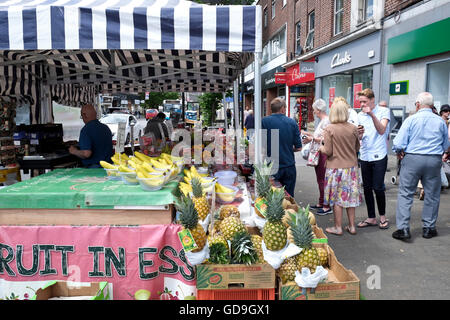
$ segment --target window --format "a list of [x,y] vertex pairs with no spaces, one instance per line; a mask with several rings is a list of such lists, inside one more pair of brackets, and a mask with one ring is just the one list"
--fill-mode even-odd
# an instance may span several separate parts
[[267,27],[268,23],[268,11],[266,7],[264,10],[264,27]]
[[373,4],[374,0],[359,0],[358,7],[358,23],[361,23],[373,17]]
[[272,19],[274,19],[276,15],[276,0],[272,0]]
[[305,50],[311,50],[314,46],[314,32],[315,16],[315,12],[313,11],[309,14],[308,19],[308,34],[306,40],[305,46]]
[[449,103],[450,93],[449,87],[450,81],[450,60],[445,60],[441,61],[434,62],[427,64],[427,72],[426,91],[432,93],[434,100],[434,104],[439,112],[441,105]]
[[268,43],[264,46],[262,56],[262,63],[263,65],[267,63],[282,54],[286,52],[286,28],[284,28],[272,38],[270,39]]
[[342,32],[343,18],[343,14],[344,10],[343,5],[343,0],[335,0],[334,11],[334,35],[336,35]]
[[296,25],[295,42],[295,53],[296,55],[300,55],[302,51],[301,42],[300,43],[301,28],[301,24],[299,21]]

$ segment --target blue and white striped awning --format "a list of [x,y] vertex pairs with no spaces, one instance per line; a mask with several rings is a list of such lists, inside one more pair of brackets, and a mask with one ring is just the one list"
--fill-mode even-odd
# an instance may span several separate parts
[[41,50],[120,49],[124,50],[143,49],[184,50],[195,50],[229,52],[262,52],[261,29],[262,14],[260,6],[218,6],[202,5],[184,0],[10,0],[0,2],[0,50]]

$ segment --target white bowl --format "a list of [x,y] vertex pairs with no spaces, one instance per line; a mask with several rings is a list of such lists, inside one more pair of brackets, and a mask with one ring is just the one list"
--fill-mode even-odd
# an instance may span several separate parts
[[107,174],[108,180],[121,180],[121,177],[119,173],[118,169],[106,169],[105,167],[105,170]]
[[232,186],[234,183],[237,176],[237,173],[233,171],[219,171],[215,173],[214,176],[217,177],[217,182],[225,186]]
[[218,201],[225,204],[233,202],[235,200],[237,192],[239,191],[239,189],[238,187],[230,186],[226,186],[229,188],[234,190],[234,192],[230,193],[222,193],[216,192],[216,199],[220,200]]
[[[163,178],[140,178],[138,177],[137,179],[142,189],[146,191],[155,191],[159,190],[163,187],[165,183],[165,179]],[[156,185],[152,184],[155,183],[156,183]]]
[[133,185],[135,185],[139,184],[138,180],[137,179],[136,172],[121,172],[119,171],[121,177],[123,182],[126,184]]

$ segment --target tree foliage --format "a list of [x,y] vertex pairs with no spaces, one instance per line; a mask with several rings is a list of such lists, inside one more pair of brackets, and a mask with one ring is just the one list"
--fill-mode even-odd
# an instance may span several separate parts
[[[158,106],[162,105],[163,101],[163,100],[172,99],[180,99],[180,95],[178,93],[174,92],[165,92],[167,93],[159,92],[150,92],[149,95],[149,99],[145,101],[144,105],[140,105],[147,109],[151,108],[158,109]],[[140,100],[144,100],[145,96],[145,92],[140,94]]]
[[205,93],[198,97],[199,102],[200,110],[202,117],[204,127],[205,126],[210,126],[214,123],[216,115],[216,111],[221,108],[221,102],[223,97],[223,93],[214,93]]

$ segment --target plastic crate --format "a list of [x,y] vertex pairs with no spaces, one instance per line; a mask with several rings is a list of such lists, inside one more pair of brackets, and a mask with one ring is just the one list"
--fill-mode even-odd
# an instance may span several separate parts
[[197,300],[275,300],[275,288],[270,288],[268,289],[235,289],[213,290],[197,290]]

